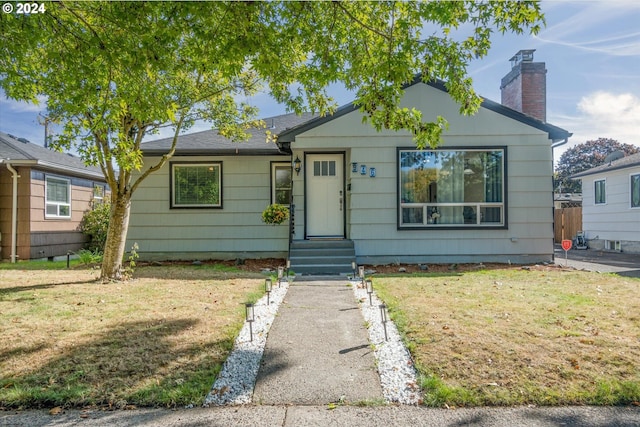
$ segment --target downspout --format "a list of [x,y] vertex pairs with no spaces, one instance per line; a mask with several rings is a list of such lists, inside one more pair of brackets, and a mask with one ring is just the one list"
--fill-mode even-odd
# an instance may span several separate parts
[[7,159],[3,162],[6,164],[7,168],[12,174],[12,211],[11,234],[12,243],[11,244],[11,263],[16,263],[17,253],[17,221],[18,191],[18,178],[20,177],[17,172],[8,161],[10,159]]

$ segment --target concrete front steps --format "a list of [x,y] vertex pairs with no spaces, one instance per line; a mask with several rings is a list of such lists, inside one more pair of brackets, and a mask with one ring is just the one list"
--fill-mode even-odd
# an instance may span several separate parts
[[296,274],[307,275],[345,275],[353,273],[352,264],[356,258],[354,245],[353,241],[343,239],[337,240],[295,240],[291,242],[289,259],[291,263],[291,268]]

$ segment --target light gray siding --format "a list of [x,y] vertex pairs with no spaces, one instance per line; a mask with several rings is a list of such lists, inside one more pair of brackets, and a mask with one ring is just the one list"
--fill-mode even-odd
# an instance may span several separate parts
[[[346,174],[347,194],[347,238],[354,240],[359,263],[424,262],[472,262],[476,261],[519,262],[551,261],[553,254],[552,171],[552,155],[548,135],[543,132],[486,109],[471,117],[459,116],[457,105],[451,101],[446,93],[425,85],[415,85],[407,94],[407,104],[421,108],[427,118],[433,118],[440,114],[447,118],[451,127],[444,134],[444,147],[506,147],[507,195],[507,229],[398,230],[398,180],[397,147],[412,148],[414,144],[411,137],[405,133],[385,131],[378,133],[370,126],[362,123],[362,117],[357,110],[298,135],[292,146],[294,159],[298,154],[302,159],[305,152],[334,151],[345,151]],[[294,178],[294,202],[296,206],[296,218],[295,239],[304,239],[305,199],[302,173]],[[351,172],[351,161],[376,168],[376,178]]]
[[[631,174],[640,174],[640,167],[634,167],[605,172],[587,176],[582,178],[583,204],[583,228],[589,241],[589,247],[596,249],[604,249],[607,241],[619,241],[623,252],[640,253],[640,208],[632,208],[630,198]],[[596,180],[605,180],[606,204],[595,204],[595,184]]]
[[[285,257],[288,250],[288,222],[279,226],[266,225],[261,220],[261,213],[270,203],[271,192],[270,171],[271,161],[290,162],[289,156],[200,156],[196,157],[176,157],[171,161],[180,162],[222,162],[222,208],[187,209],[181,208],[170,209],[170,181],[169,164],[147,178],[132,198],[131,217],[126,248],[137,242],[141,259],[145,260],[194,259],[219,259]],[[146,157],[146,164],[153,164],[159,159]]]

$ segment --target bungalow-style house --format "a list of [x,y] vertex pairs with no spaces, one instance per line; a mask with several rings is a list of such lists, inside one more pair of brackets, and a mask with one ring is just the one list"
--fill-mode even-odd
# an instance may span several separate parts
[[[344,106],[328,117],[284,115],[265,119],[269,131],[277,136],[277,144],[266,142],[265,129],[254,129],[249,142],[231,143],[212,130],[180,136],[175,155],[161,170],[147,178],[133,197],[127,247],[137,242],[141,259],[216,259],[289,257],[293,271],[304,273],[350,272],[353,260],[359,264],[499,262],[528,263],[553,260],[553,220],[552,145],[564,143],[571,133],[544,122],[545,99],[545,63],[533,63],[532,51],[521,51],[513,58],[513,69],[502,81],[503,98],[512,108],[486,99],[475,116],[463,116],[441,82],[423,83],[419,78],[407,86],[403,105],[422,109],[425,118],[446,117],[450,125],[437,149],[417,150],[408,132],[377,131],[362,122],[362,115],[354,105]],[[261,223],[261,213],[271,202],[290,204],[291,218],[286,224],[273,226]],[[171,144],[170,138],[143,143],[145,165],[153,165]]]
[[640,153],[626,156],[621,151],[619,156],[615,156],[609,161],[602,165],[574,175],[570,178],[582,180],[582,192],[583,196],[582,213],[583,228],[590,248],[604,250],[620,251],[640,254]]
[[23,139],[0,132],[0,259],[14,261],[21,260],[51,258],[66,255],[68,251],[77,251],[84,246],[87,238],[77,229],[85,211],[91,208],[92,204],[100,201],[105,197],[107,188],[105,179],[99,168],[86,166],[79,158],[64,153],[56,152]]

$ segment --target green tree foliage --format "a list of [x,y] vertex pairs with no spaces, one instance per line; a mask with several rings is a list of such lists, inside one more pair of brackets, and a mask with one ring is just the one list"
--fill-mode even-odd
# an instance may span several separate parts
[[556,166],[556,183],[555,185],[556,191],[559,187],[563,193],[581,193],[582,189],[580,180],[573,180],[568,177],[578,173],[604,164],[606,156],[615,151],[621,151],[628,155],[640,152],[640,148],[634,145],[621,143],[614,139],[601,137],[595,140],[590,140],[586,142],[567,149],[561,156]]
[[[74,144],[87,163],[101,166],[111,190],[112,211],[102,270],[103,279],[118,278],[121,273],[131,197],[141,182],[164,165],[173,154],[179,135],[197,120],[207,120],[224,135],[235,141],[245,139],[247,126],[255,125],[256,109],[239,101],[264,88],[276,101],[297,112],[309,110],[329,115],[337,106],[325,90],[329,84],[339,82],[355,93],[355,102],[375,129],[407,130],[413,134],[417,147],[436,146],[447,123],[444,117],[422,117],[420,111],[400,105],[405,85],[421,73],[423,80],[443,79],[452,98],[459,103],[462,114],[473,114],[482,102],[474,91],[466,69],[471,60],[487,55],[492,32],[537,32],[543,21],[539,3],[523,1],[493,2],[460,1],[448,2],[380,1],[310,2],[283,1],[261,2],[71,2],[46,3],[45,14],[0,14],[0,31],[4,37],[0,49],[0,84],[9,98],[36,102],[38,95],[45,95],[49,117],[65,127],[54,143],[61,149]],[[174,129],[173,145],[157,164],[143,164],[140,142],[164,125]],[[465,34],[455,30],[463,26]]]

